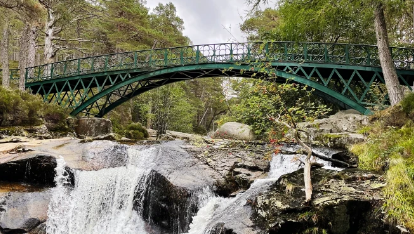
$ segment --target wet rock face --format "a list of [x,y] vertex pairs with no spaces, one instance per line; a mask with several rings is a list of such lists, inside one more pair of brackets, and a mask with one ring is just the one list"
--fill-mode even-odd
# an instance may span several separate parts
[[142,214],[145,221],[154,226],[154,234],[159,233],[180,233],[187,232],[189,225],[191,222],[191,217],[196,213],[197,207],[195,202],[191,202],[191,192],[184,188],[175,186],[162,175],[155,171],[152,171],[148,176],[146,182],[149,186],[143,191],[138,190],[135,207],[138,210],[142,210]]
[[128,160],[127,151],[128,146],[109,141],[94,141],[96,142],[86,143],[86,144],[82,152],[82,160],[86,162],[95,170],[99,170],[104,168],[108,168],[119,167],[125,166]]
[[224,223],[217,223],[215,227],[212,228],[212,230],[210,230],[209,234],[236,234],[232,229],[228,229],[226,228]]
[[0,181],[17,182],[21,182],[37,184],[48,186],[54,186],[54,182],[56,162],[56,158],[49,156],[40,156],[42,155],[31,158],[0,164]]
[[107,119],[97,118],[82,118],[77,121],[75,130],[76,134],[80,137],[95,137],[101,135],[106,135],[112,133],[112,125],[111,121]]
[[322,169],[317,169],[312,171],[312,180],[314,189],[312,204],[306,205],[303,203],[305,195],[303,189],[303,170],[283,176],[276,182],[268,192],[256,197],[255,201],[251,204],[254,210],[254,214],[252,218],[258,226],[269,233],[300,233],[314,230],[318,233],[326,232],[336,234],[373,233],[382,234],[391,229],[381,219],[381,215],[376,212],[382,205],[382,201],[380,188],[386,185],[382,177],[378,175],[366,172],[355,170],[346,170],[341,172],[329,171]]
[[213,145],[202,147],[191,148],[185,149],[209,167],[217,172],[220,176],[216,182],[217,191],[218,195],[226,197],[233,196],[235,192],[248,189],[255,179],[263,178],[269,170],[271,162],[264,157],[265,154],[271,151],[271,150],[262,145],[252,145],[239,142],[241,145],[231,145],[235,142],[215,141]]
[[0,194],[0,233],[20,233],[41,234],[42,224],[47,220],[47,212],[51,194],[49,190],[43,192],[25,193],[18,193],[14,192],[5,194]]

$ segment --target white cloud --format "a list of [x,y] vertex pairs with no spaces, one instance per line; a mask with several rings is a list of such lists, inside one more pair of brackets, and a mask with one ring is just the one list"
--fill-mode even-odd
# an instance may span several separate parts
[[147,5],[151,10],[160,3],[166,4],[165,3],[171,2],[177,7],[177,13],[184,21],[185,31],[184,29],[184,34],[190,38],[194,44],[205,44],[222,43],[231,41],[246,42],[246,37],[240,30],[240,25],[244,20],[240,17],[245,17],[250,7],[242,0],[147,0]]

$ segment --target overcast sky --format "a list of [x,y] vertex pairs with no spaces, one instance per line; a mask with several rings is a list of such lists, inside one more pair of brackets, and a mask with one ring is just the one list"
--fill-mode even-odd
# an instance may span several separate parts
[[190,38],[194,45],[199,44],[206,44],[230,42],[246,42],[246,36],[241,32],[239,28],[249,9],[244,0],[147,0],[147,6],[152,9],[160,3],[166,4],[165,3],[171,2],[177,7],[177,13],[184,21],[185,28],[184,35]]

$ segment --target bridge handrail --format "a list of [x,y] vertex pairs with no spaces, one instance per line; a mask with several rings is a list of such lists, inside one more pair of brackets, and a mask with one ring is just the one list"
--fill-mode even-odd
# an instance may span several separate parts
[[[306,62],[348,65],[371,66],[380,66],[377,46],[373,45],[366,45],[335,43],[307,42],[301,42],[283,41],[281,42],[258,42],[236,43],[226,43],[186,46],[167,48],[152,49],[129,52],[116,53],[66,60],[38,66],[26,68],[26,82],[33,82],[65,77],[120,70],[127,69],[152,69],[156,68],[209,63],[245,63],[258,60],[276,62]],[[414,69],[414,49],[398,47],[390,47],[396,68],[401,69]]]
[[[11,81],[16,81],[20,79],[19,69],[9,69],[9,77]],[[0,69],[0,77],[2,77],[2,69]]]

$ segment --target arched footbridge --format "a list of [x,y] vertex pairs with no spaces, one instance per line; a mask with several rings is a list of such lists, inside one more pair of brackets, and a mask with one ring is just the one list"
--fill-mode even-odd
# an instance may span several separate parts
[[[170,83],[192,79],[210,77],[250,77],[259,71],[251,65],[255,62],[266,62],[274,68],[279,82],[294,82],[314,89],[316,94],[346,109],[352,108],[364,114],[370,114],[370,107],[387,104],[387,98],[384,86],[384,80],[376,46],[364,45],[313,43],[275,42],[256,42],[252,43],[232,43],[201,45],[140,51],[103,55],[56,62],[26,69],[26,86],[32,93],[42,95],[45,102],[52,102],[73,109],[71,115],[77,115],[81,113],[102,117],[113,109],[131,98],[147,91]],[[391,47],[392,55],[397,71],[400,83],[411,91],[414,80],[414,49]]]

